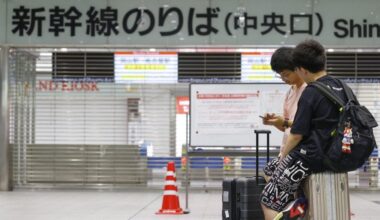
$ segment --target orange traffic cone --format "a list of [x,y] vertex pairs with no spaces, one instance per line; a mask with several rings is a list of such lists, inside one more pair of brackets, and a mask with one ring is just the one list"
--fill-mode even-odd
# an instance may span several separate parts
[[169,161],[167,165],[167,172],[165,180],[165,184],[163,197],[162,208],[155,214],[183,214],[183,210],[180,207],[178,193],[177,185],[176,184],[175,168],[175,164],[173,161]]

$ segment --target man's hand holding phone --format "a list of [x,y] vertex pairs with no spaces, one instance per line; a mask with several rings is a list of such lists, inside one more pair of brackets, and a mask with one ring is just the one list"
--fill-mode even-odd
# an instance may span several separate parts
[[276,118],[276,115],[273,113],[266,113],[262,116],[260,115],[259,117],[263,118],[262,119],[263,124],[266,125],[274,125],[270,122]]
[[271,125],[275,126],[279,128],[281,128],[284,122],[284,118],[281,116],[274,113],[267,113],[262,116],[258,116],[262,118],[262,121],[264,125]]

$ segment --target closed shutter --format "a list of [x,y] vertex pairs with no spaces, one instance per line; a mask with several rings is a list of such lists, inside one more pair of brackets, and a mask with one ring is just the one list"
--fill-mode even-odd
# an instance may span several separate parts
[[[176,157],[176,96],[188,96],[188,82],[200,81],[221,80],[232,82],[240,82],[240,53],[179,53],[179,84],[118,84],[113,81],[113,50],[100,50],[72,49],[66,54],[49,48],[41,49],[18,48],[12,50],[9,61],[10,81],[10,139],[13,150],[13,173],[15,186],[52,186],[107,187],[136,185],[152,187],[157,185],[162,188],[166,162],[170,160],[176,161],[178,180],[182,180],[186,167],[182,166],[180,157]],[[357,83],[350,83],[362,104],[366,105],[380,123],[379,80],[380,67],[377,62],[379,56],[375,53],[340,53],[328,54],[327,70],[330,74],[345,78],[357,79]],[[224,157],[208,157],[192,158],[190,162],[191,186],[219,186],[223,177],[244,176],[252,175],[255,164],[255,157]],[[380,143],[380,128],[375,128],[376,141]],[[265,159],[260,157],[260,165],[265,164]]]
[[370,52],[328,52],[327,55],[327,64],[326,68],[328,73],[334,76],[342,78],[352,78],[356,79],[367,78],[380,78],[380,53]]
[[[10,59],[10,93],[11,97],[10,116],[10,138],[13,149],[13,164],[14,184],[19,187],[46,184],[50,186],[64,186],[89,187],[107,185],[138,185],[146,186],[151,172],[147,167],[147,146],[153,146],[155,155],[167,157],[174,153],[170,148],[175,141],[173,133],[175,126],[172,119],[175,112],[175,102],[171,90],[176,90],[165,85],[123,84],[117,84],[107,78],[113,75],[113,59],[105,59],[104,53],[91,53],[93,60],[89,63],[83,65],[82,60],[88,60],[88,54],[81,52],[75,53],[75,59],[58,59],[52,50],[19,50],[12,52]],[[99,68],[96,73],[89,71],[91,66],[104,58],[112,68]],[[68,57],[59,53],[58,57]]]
[[92,79],[105,79],[113,81],[114,77],[114,54],[110,52],[102,52],[104,53],[96,52],[53,52],[52,55],[52,71],[53,79],[71,79],[75,80]]
[[178,78],[179,82],[192,82],[197,81],[199,82],[208,80],[221,81],[234,81],[238,82],[241,78],[241,54],[239,53],[186,53],[182,52],[178,54]]

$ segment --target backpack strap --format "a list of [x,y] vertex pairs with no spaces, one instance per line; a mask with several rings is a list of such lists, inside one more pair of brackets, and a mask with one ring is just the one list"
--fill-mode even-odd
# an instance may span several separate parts
[[352,101],[354,101],[358,103],[358,101],[353,92],[348,86],[347,84],[342,81],[338,79],[337,79],[342,86],[346,96],[349,102]]
[[[345,106],[345,102],[338,96],[326,85],[320,82],[316,81],[313,82],[308,85],[310,85],[316,87],[321,93],[336,105],[340,108]],[[346,88],[344,88],[344,89],[346,93]]]

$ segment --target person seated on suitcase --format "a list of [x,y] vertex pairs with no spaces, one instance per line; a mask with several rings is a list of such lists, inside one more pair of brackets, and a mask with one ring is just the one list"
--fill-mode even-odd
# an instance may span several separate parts
[[[330,133],[339,121],[339,112],[335,105],[316,88],[312,86],[308,85],[304,90],[298,102],[298,108],[288,137],[281,153],[279,164],[273,173],[271,178],[265,187],[261,195],[261,204],[266,220],[279,219],[295,219],[305,214],[305,209],[306,205],[302,198],[297,199],[289,209],[285,210],[288,205],[294,201],[294,193],[298,191],[302,186],[303,181],[312,173],[323,172],[325,168],[322,163],[323,151],[331,142]],[[295,47],[292,54],[293,62],[295,66],[295,72],[308,84],[316,80],[327,85],[331,88],[340,96],[342,100],[347,100],[338,80],[328,76],[325,70],[326,60],[325,50],[321,44],[314,40],[306,40]],[[280,217],[282,215],[287,217]]]
[[[300,97],[306,85],[302,78],[299,77],[295,72],[295,67],[292,61],[292,54],[293,48],[287,47],[281,47],[276,50],[273,54],[271,58],[271,66],[272,70],[278,74],[282,81],[291,86],[286,94],[283,107],[283,115],[277,115],[273,113],[266,113],[263,118],[262,121],[264,125],[271,125],[275,127],[280,131],[284,132],[281,146],[280,147],[280,153],[282,149],[290,132],[290,125],[291,125],[297,110],[297,104]],[[265,178],[268,183],[270,177],[273,173],[274,170],[278,165],[279,158],[275,158],[269,162],[264,169]]]

